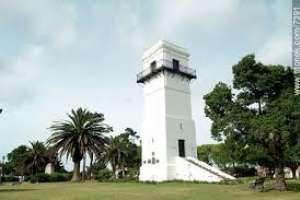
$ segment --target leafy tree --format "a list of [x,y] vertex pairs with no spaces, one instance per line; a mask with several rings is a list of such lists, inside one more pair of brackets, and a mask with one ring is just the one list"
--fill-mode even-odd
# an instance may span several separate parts
[[118,170],[120,170],[124,164],[126,158],[128,153],[128,148],[127,150],[126,145],[118,136],[114,137],[111,136],[108,141],[108,145],[105,151],[106,158],[109,162],[111,165],[113,172],[114,173],[116,178],[118,178]]
[[296,169],[291,164],[299,164],[299,159],[300,131],[300,99],[293,95],[293,90],[285,92],[279,97],[266,106],[265,110],[265,114],[258,116],[254,119],[252,119],[253,124],[252,135],[256,143],[262,145],[265,149],[267,153],[272,159],[277,171],[276,177],[277,181],[274,188],[281,189],[286,189],[286,185],[284,175],[284,167],[289,166],[294,168],[291,169]]
[[123,177],[125,174],[125,168],[138,168],[138,167],[140,163],[139,156],[138,147],[135,143],[135,140],[139,138],[136,132],[129,128],[126,128],[124,133],[114,137],[110,137],[109,140],[105,153],[106,160],[111,164],[113,172],[114,173],[116,178],[119,178],[119,172],[122,172]]
[[14,172],[14,166],[13,168],[12,163],[8,162],[4,162],[3,164],[2,162],[2,170],[3,174],[8,175],[12,175]]
[[7,156],[7,161],[3,165],[3,170],[4,174],[18,175],[22,175],[35,174],[44,171],[46,164],[49,162],[54,163],[55,171],[60,172],[66,172],[62,164],[58,158],[57,154],[55,149],[49,148],[49,149],[41,142],[37,141],[35,142],[30,142],[30,146],[22,145],[12,150]]
[[100,113],[93,113],[85,109],[79,108],[76,110],[72,110],[68,116],[69,120],[59,122],[55,122],[50,128],[53,132],[48,141],[49,145],[57,149],[60,156],[66,155],[67,159],[71,157],[74,163],[74,169],[73,174],[72,181],[80,181],[80,164],[83,157],[87,152],[98,154],[104,150],[104,147],[107,142],[106,136],[103,134],[113,130],[108,125],[103,123],[104,119],[104,115]]
[[254,152],[248,150],[250,150],[250,148],[245,148],[231,140],[227,139],[224,143],[214,144],[210,144],[198,146],[197,151],[198,159],[203,161],[211,165],[215,165],[224,170],[235,174],[235,167],[247,166],[245,167],[247,167],[251,165],[251,161],[249,160],[248,156]]
[[290,167],[293,173],[293,177],[296,177],[296,171],[300,165],[300,145],[298,144],[294,146],[293,146],[288,149],[287,150],[287,166]]
[[130,128],[126,128],[125,131],[121,136],[126,144],[126,146],[129,151],[127,158],[125,159],[126,167],[130,168],[139,169],[141,161],[141,150],[138,146],[137,143],[140,137],[137,134],[137,132]]
[[202,145],[197,147],[197,155],[198,159],[211,165],[212,165],[211,155],[212,153],[211,147],[212,149],[213,144],[205,144],[207,145]]
[[[280,189],[286,189],[286,185],[283,174],[283,167],[288,165],[287,158],[294,155],[289,150],[297,147],[299,137],[297,134],[299,121],[298,113],[300,109],[298,106],[299,98],[293,95],[294,78],[293,71],[289,68],[278,65],[264,65],[255,61],[254,55],[248,55],[242,59],[239,63],[233,66],[233,84],[236,94],[233,94],[231,88],[224,83],[218,83],[215,87],[212,92],[204,96],[206,104],[205,111],[206,115],[213,121],[211,129],[213,138],[219,141],[223,141],[234,146],[240,146],[235,152],[244,149],[251,149],[263,155],[257,158],[257,163],[263,163],[268,166],[272,166],[277,169],[277,181],[273,188]],[[247,159],[254,161],[256,157],[252,155]],[[247,155],[240,158],[247,158]]]
[[[29,152],[29,148],[25,145],[20,145],[11,151],[7,156],[7,165],[8,165],[14,170],[10,172],[15,175],[20,175],[22,176],[27,173],[27,170],[25,168],[25,159]],[[8,173],[8,172],[9,171],[5,172]]]

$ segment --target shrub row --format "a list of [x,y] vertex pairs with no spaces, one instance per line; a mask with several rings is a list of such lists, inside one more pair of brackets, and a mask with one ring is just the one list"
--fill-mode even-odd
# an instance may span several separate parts
[[19,178],[15,176],[3,176],[2,178],[1,176],[1,181],[4,182],[18,182],[19,180]]
[[38,183],[49,182],[61,182],[70,181],[72,176],[72,174],[70,173],[55,173],[50,175],[42,173],[38,173],[38,174],[30,176],[26,178],[25,177],[25,181],[30,181],[31,183],[35,183],[40,182]]
[[113,172],[107,169],[103,169],[105,170],[100,170],[96,176],[95,179],[101,182],[105,182],[113,179],[114,177]]
[[100,170],[96,176],[95,179],[101,182],[133,182],[137,182],[138,180],[138,176],[136,176],[136,173],[130,173],[130,171],[127,172],[127,175],[123,176],[125,177],[120,176],[117,180],[115,177],[115,176],[111,170],[105,169],[104,170]]

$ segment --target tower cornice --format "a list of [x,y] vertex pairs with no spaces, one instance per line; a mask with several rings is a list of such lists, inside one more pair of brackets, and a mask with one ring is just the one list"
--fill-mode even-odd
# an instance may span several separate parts
[[188,57],[190,56],[186,49],[168,41],[164,40],[160,40],[160,41],[156,43],[156,44],[149,48],[144,52],[143,57],[142,59],[144,60],[154,54],[159,50],[162,49],[171,50],[169,51],[175,52],[183,56]]

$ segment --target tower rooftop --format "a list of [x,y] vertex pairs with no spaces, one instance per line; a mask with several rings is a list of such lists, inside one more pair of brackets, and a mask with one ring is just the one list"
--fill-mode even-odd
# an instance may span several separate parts
[[189,54],[186,49],[168,41],[164,40],[160,40],[155,44],[146,50],[143,55],[143,71],[137,74],[137,83],[143,83],[148,80],[160,73],[166,71],[170,73],[176,74],[188,79],[196,79],[196,70],[188,67]]
[[143,55],[143,60],[149,57],[155,53],[160,49],[168,49],[168,50],[176,52],[185,56],[188,57],[190,56],[186,49],[178,45],[168,41],[164,40],[159,40],[158,42],[151,47],[145,50],[145,51]]

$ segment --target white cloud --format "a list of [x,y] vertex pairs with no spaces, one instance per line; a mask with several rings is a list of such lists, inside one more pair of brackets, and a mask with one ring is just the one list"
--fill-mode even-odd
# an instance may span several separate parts
[[[21,41],[21,43],[15,42],[15,38],[5,38],[11,41],[11,45],[17,47],[17,54],[13,55],[9,55],[9,59],[2,60],[0,68],[0,103],[7,107],[14,107],[23,105],[26,102],[31,101],[38,92],[38,86],[41,79],[41,73],[49,64],[46,58],[52,56],[61,51],[66,50],[76,43],[77,38],[76,21],[76,12],[73,6],[64,1],[30,1],[13,0],[9,1],[0,1],[0,12],[6,13],[1,19],[1,23],[13,31],[14,27],[22,25],[21,31],[25,31],[14,35],[24,36],[25,41]],[[0,58],[5,59],[5,55]]]
[[292,53],[291,48],[291,39],[287,33],[285,32],[282,33],[280,32],[273,35],[263,44],[262,48],[258,53],[258,59],[264,63],[269,64],[280,64],[284,65],[291,66],[291,57]]
[[35,45],[31,45],[26,48],[22,54],[16,58],[15,62],[9,66],[5,66],[0,69],[1,74],[0,75],[0,89],[1,93],[0,98],[0,102],[6,106],[13,107],[18,106],[29,100],[33,98],[36,89],[38,77],[40,69],[40,63],[43,52],[43,47]]
[[202,24],[205,28],[211,26],[221,25],[229,19],[236,10],[239,2],[239,0],[229,0],[225,1],[213,0],[202,2],[204,1],[194,0],[178,1],[168,0],[160,1],[160,3],[157,3],[158,14],[156,20],[157,18],[158,26],[157,31],[161,31],[164,30],[168,32],[186,25],[192,24],[201,26]]
[[36,39],[47,40],[51,44],[59,48],[64,47],[70,45],[76,41],[77,37],[75,24],[77,17],[74,7],[70,4],[65,1],[61,1],[57,0],[49,1],[44,0],[40,1],[33,1],[12,0],[8,1],[0,1],[0,11],[2,11],[9,14],[6,19],[14,23],[14,19],[23,20],[23,22],[27,24],[26,28],[30,30],[32,34],[32,39]]
[[277,25],[272,32],[269,33],[266,41],[259,47],[258,54],[258,59],[267,64],[280,64],[284,65],[291,66],[292,48],[292,41],[291,12],[287,12],[287,10],[291,10],[290,5],[286,4],[282,1],[276,1],[273,6],[274,14],[273,18]]

